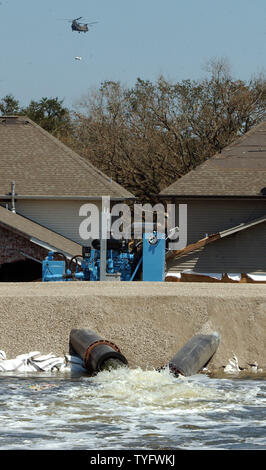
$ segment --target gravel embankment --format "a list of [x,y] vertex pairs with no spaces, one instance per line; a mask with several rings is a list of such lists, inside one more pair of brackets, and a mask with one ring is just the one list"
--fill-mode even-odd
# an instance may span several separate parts
[[265,348],[266,316],[266,284],[173,283],[111,282],[100,283],[64,282],[54,283],[0,283],[0,349],[4,350],[9,358],[31,351],[36,350],[45,354],[51,352],[61,355],[69,351],[69,333],[72,328],[86,327],[95,331],[102,337],[116,343],[128,360],[130,367],[157,368],[167,363],[192,335],[198,333],[208,333],[217,330],[221,335],[221,343],[211,363],[212,367],[216,369],[226,365],[234,353],[237,357],[241,366],[246,367],[249,362],[257,361],[260,366],[266,367]]

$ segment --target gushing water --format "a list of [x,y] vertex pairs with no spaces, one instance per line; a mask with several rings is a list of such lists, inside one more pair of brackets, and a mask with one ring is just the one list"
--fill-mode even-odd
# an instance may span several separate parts
[[265,377],[259,375],[252,379],[247,377],[212,378],[201,373],[187,378],[173,376],[168,369],[159,372],[154,370],[131,369],[121,367],[110,371],[103,371],[94,377],[58,373],[22,374],[15,376],[11,373],[0,374],[0,449],[150,449],[265,449],[265,406],[266,396]]

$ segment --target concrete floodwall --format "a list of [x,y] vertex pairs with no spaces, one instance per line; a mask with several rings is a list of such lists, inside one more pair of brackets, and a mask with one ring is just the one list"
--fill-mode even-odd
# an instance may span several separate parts
[[4,350],[9,358],[32,351],[39,351],[45,354],[51,352],[60,355],[69,352],[69,334],[72,328],[88,327],[103,337],[117,344],[127,359],[130,367],[155,368],[165,365],[173,356],[194,334],[218,331],[221,335],[221,343],[211,363],[213,369],[222,368],[235,353],[241,366],[246,367],[247,363],[255,361],[265,369],[266,363],[265,353],[266,311],[266,285],[250,284],[192,283],[104,282],[57,282],[53,283],[0,283],[0,349]]

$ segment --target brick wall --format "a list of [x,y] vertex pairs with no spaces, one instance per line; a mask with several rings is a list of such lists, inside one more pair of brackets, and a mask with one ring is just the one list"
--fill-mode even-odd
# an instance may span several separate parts
[[42,260],[47,256],[47,250],[44,249],[26,239],[21,236],[16,234],[9,230],[0,226],[0,265],[5,263],[9,263],[26,260],[27,258],[20,253],[23,252],[30,256],[37,259]]

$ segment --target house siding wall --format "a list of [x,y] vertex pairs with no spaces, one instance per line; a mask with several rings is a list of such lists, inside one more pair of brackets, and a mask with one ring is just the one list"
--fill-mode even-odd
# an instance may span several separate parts
[[[168,272],[179,272],[190,269],[197,272],[208,273],[256,273],[266,272],[266,222],[224,238],[193,252],[179,258],[168,263],[167,268]],[[193,243],[203,238],[207,235],[213,234],[237,225],[243,222],[265,215],[266,211],[266,202],[262,201],[240,200],[236,201],[232,200],[223,201],[215,200],[194,201],[176,200],[176,220],[178,226],[178,204],[182,203],[187,205],[187,236],[188,234],[187,244]]]
[[[87,202],[83,200],[17,200],[16,205],[16,212],[21,215],[51,230],[82,245],[86,246],[90,246],[90,240],[83,240],[79,234],[79,228],[80,224],[86,217],[79,216],[79,211],[81,206]],[[98,201],[87,201],[91,204],[95,204],[100,212],[101,203]]]

